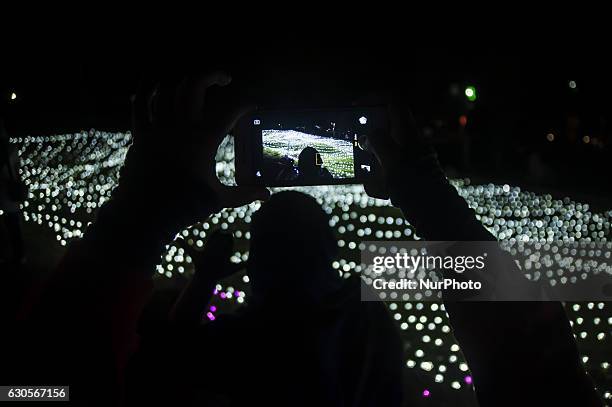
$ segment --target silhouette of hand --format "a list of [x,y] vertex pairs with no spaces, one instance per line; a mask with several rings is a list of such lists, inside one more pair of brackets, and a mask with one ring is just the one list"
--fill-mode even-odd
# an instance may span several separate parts
[[406,175],[415,176],[441,171],[437,158],[437,154],[429,142],[421,136],[409,108],[399,104],[391,104],[387,107],[389,123],[388,132],[380,131],[368,135],[367,142],[379,162],[382,173],[376,173],[378,167],[374,166],[370,177],[364,183],[364,187],[368,195],[377,198],[386,199],[390,198],[387,186],[391,180],[402,176],[404,183],[410,180],[405,179]]
[[231,235],[216,230],[209,237],[202,251],[196,250],[181,239],[179,243],[191,258],[195,267],[195,274],[181,293],[170,313],[170,319],[174,321],[199,324],[205,308],[210,301],[215,283],[225,278],[240,270],[243,266],[230,262],[233,246],[233,239]]
[[195,276],[206,274],[206,278],[216,282],[230,276],[240,270],[244,265],[232,263],[230,260],[233,250],[233,239],[231,234],[217,230],[210,235],[204,246],[203,250],[198,250],[191,246],[181,239],[180,243],[192,260],[195,270]]
[[174,228],[187,226],[221,208],[241,206],[258,199],[264,200],[269,197],[269,191],[262,187],[231,187],[222,184],[217,177],[215,156],[220,143],[247,109],[228,99],[230,92],[220,92],[226,99],[209,97],[212,89],[216,87],[226,88],[231,82],[231,77],[222,71],[205,75],[185,78],[178,83],[166,82],[144,85],[133,101],[133,117],[134,139],[121,172],[120,184],[116,195],[121,199],[138,202],[143,209],[156,218],[169,218]]
[[388,115],[390,127],[387,133],[380,132],[369,135],[368,140],[373,150],[387,177],[391,175],[400,167],[407,167],[413,169],[421,168],[426,163],[438,167],[437,158],[437,154],[429,142],[421,136],[412,114],[408,107],[397,104],[392,104],[388,106]]

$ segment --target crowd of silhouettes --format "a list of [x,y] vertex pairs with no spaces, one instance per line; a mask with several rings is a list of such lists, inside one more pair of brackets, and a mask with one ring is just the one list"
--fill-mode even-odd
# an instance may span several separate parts
[[[299,192],[270,193],[265,187],[225,186],[216,176],[214,163],[217,146],[247,109],[229,102],[217,102],[208,92],[212,87],[229,88],[233,79],[222,71],[165,82],[144,81],[133,102],[133,142],[121,171],[119,184],[82,239],[71,244],[53,276],[44,285],[32,287],[4,335],[1,383],[40,384],[69,384],[72,403],[79,405],[173,405],[389,406],[410,405],[414,393],[398,328],[383,303],[360,301],[360,277],[341,278],[331,265],[339,249],[328,215],[314,198]],[[576,345],[562,305],[556,302],[482,303],[445,301],[455,335],[471,369],[480,406],[558,405],[595,406],[602,405],[579,359]],[[367,191],[383,192],[425,239],[463,241],[494,240],[444,175],[433,149],[419,134],[408,109],[396,100],[388,108],[391,131],[387,134],[373,134],[368,140],[383,171],[378,185],[365,185]],[[211,234],[201,253],[185,246],[194,260],[195,274],[171,307],[160,307],[152,323],[142,324],[153,290],[152,275],[166,245],[175,239],[177,232],[224,208],[242,206],[257,200],[265,201],[253,217],[247,270],[253,288],[246,307],[240,313],[205,324],[201,323],[217,282],[238,270],[230,260],[233,249],[232,236],[221,232]],[[307,147],[299,155],[299,175],[310,180],[330,178],[317,160],[317,150]],[[17,226],[18,212],[3,208],[7,223],[12,223],[16,259],[24,254]],[[8,173],[15,173],[3,140],[2,189],[7,185]],[[1,204],[7,194],[0,188]]]

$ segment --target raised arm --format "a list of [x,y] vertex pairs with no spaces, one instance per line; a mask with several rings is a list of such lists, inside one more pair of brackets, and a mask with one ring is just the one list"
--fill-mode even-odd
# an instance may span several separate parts
[[27,346],[36,350],[28,368],[38,371],[47,383],[66,383],[72,385],[71,398],[83,401],[90,405],[112,405],[120,397],[123,372],[127,358],[136,343],[136,326],[140,313],[152,289],[151,277],[165,247],[181,229],[206,218],[213,212],[225,207],[239,206],[269,196],[265,188],[249,188],[228,187],[220,184],[215,171],[215,155],[219,144],[245,109],[214,103],[206,94],[211,86],[226,87],[232,80],[226,73],[217,73],[144,87],[134,101],[134,140],[120,174],[120,181],[109,202],[101,208],[96,220],[88,229],[84,238],[70,247],[58,270],[26,314],[27,321],[40,339],[26,334],[32,340]]
[[[473,374],[476,392],[481,406],[552,405],[602,405],[581,364],[571,329],[562,305],[557,302],[457,302],[445,301],[455,335],[460,343]],[[381,164],[388,193],[394,205],[400,207],[408,221],[415,226],[417,233],[430,241],[483,241],[495,239],[475,217],[473,212],[445,177],[432,147],[420,137],[409,110],[398,106],[390,106],[391,134],[373,135],[370,141]]]

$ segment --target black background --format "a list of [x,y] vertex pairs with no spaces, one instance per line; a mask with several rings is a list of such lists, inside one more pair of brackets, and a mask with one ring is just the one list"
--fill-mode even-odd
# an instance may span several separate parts
[[[70,47],[59,41],[50,46],[20,47],[14,52],[7,49],[2,78],[3,115],[11,135],[49,135],[93,128],[126,131],[130,125],[130,98],[143,77],[175,77],[192,72],[225,69],[234,77],[233,87],[257,104],[292,107],[342,106],[371,94],[392,93],[411,105],[420,127],[434,141],[451,176],[471,176],[477,181],[505,182],[551,193],[556,196],[569,195],[608,209],[610,167],[612,71],[606,48],[595,41],[540,41],[483,43],[470,33],[451,35],[442,44],[426,45],[417,34],[396,32],[392,35],[344,32],[340,35],[296,36],[281,30],[271,35],[234,41],[231,36],[203,33],[196,45],[148,40],[141,44],[122,39],[117,46],[103,38],[90,41],[86,46]],[[461,146],[459,118],[462,114],[467,116],[465,131],[472,147],[469,160],[460,157]],[[546,167],[546,176],[533,176],[533,155]],[[476,86],[478,99],[473,103],[468,102],[463,92],[467,85]],[[547,133],[556,134],[554,143],[546,139]],[[583,143],[585,135],[597,143]],[[568,86],[569,81],[576,81],[576,90]],[[460,91],[456,96],[451,93],[452,85]],[[10,101],[11,92],[17,93],[17,100]]]

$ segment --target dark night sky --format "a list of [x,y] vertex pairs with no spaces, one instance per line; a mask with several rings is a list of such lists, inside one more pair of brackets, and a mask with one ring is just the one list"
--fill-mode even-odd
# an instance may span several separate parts
[[[512,111],[520,120],[535,114],[542,117],[565,113],[569,109],[581,109],[590,114],[607,114],[609,94],[612,89],[612,78],[608,75],[610,64],[603,50],[535,47],[526,49],[516,47],[496,48],[470,46],[458,41],[455,46],[440,48],[413,48],[401,42],[397,45],[372,41],[361,43],[331,42],[262,44],[258,43],[209,47],[203,44],[201,50],[193,49],[187,54],[178,49],[168,53],[138,53],[125,49],[101,48],[95,47],[87,51],[50,48],[40,51],[22,52],[8,59],[2,80],[4,99],[13,91],[18,94],[17,112],[21,115],[27,110],[26,123],[18,123],[19,130],[38,132],[58,131],[92,127],[124,128],[128,125],[129,95],[135,91],[138,81],[145,73],[205,69],[223,67],[231,71],[238,83],[247,83],[257,86],[259,99],[276,103],[326,104],[335,98],[351,98],[374,88],[401,89],[416,111],[432,112],[444,105],[450,82],[470,83],[478,85],[481,104],[490,104],[491,110],[501,106]],[[580,84],[580,96],[567,93],[567,81],[574,79]]]
[[[532,150],[540,151],[553,165],[566,166],[575,149],[571,144],[552,153],[544,138],[547,132],[567,132],[568,117],[579,118],[578,138],[588,134],[607,141],[607,148],[594,153],[597,157],[593,160],[590,152],[575,162],[575,184],[584,183],[580,178],[586,164],[595,183],[604,182],[607,165],[597,163],[609,162],[611,135],[612,65],[604,49],[594,43],[587,46],[568,43],[552,45],[544,42],[521,45],[476,45],[467,37],[457,37],[443,47],[412,46],[414,39],[359,38],[347,35],[333,39],[291,39],[268,41],[254,40],[211,46],[205,43],[191,48],[172,47],[170,52],[162,52],[162,46],[152,51],[97,43],[76,49],[53,47],[21,50],[7,59],[2,77],[3,112],[12,135],[60,133],[92,128],[118,130],[129,129],[129,98],[144,75],[175,75],[214,68],[224,68],[233,74],[235,88],[249,88],[248,94],[260,105],[293,106],[339,106],[377,90],[391,90],[410,103],[420,124],[425,126],[439,119],[455,126],[458,115],[466,111],[469,118],[468,130],[476,136],[484,134],[498,141],[480,143],[485,149],[504,148],[511,154],[525,155]],[[471,109],[466,110],[465,99],[450,96],[449,89],[454,82],[462,91],[467,84],[477,86],[478,99]],[[487,173],[490,166],[500,170],[495,158],[483,156],[473,168]],[[563,175],[562,184],[567,184],[573,173]],[[577,90],[567,87],[570,80],[577,81]],[[8,101],[11,91],[19,95],[15,101]],[[505,167],[512,167],[511,159],[505,158]]]

